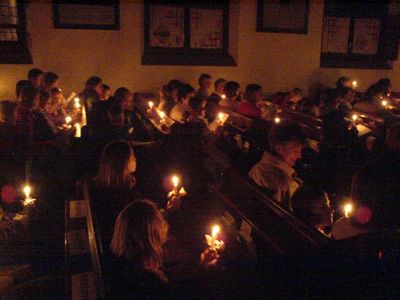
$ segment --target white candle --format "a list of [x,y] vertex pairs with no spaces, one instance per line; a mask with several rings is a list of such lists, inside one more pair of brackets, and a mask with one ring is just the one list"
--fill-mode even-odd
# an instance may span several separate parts
[[74,126],[76,130],[75,131],[75,135],[73,135],[77,138],[80,138],[81,136],[81,125],[78,123],[77,122]]
[[357,88],[357,81],[354,80],[352,83],[354,89]]
[[353,114],[352,117],[354,125],[356,125],[356,123],[358,119],[358,115],[357,114]]
[[81,107],[80,103],[80,99],[77,97],[75,98],[74,99],[74,107],[77,108],[77,109]]
[[225,243],[221,240],[218,240],[218,235],[220,232],[221,231],[220,226],[216,225],[215,224],[212,228],[211,235],[206,234],[205,237],[207,243],[210,248],[210,250],[218,250],[223,248],[224,244]]
[[225,93],[224,95],[223,93],[221,96],[222,99],[225,99],[226,97]]
[[65,119],[66,124],[69,124],[72,120],[73,119],[69,116],[68,115]]
[[173,192],[175,193],[176,196],[178,193],[178,186],[180,181],[178,176],[174,175],[172,177],[173,188]]
[[281,119],[279,117],[275,117],[274,122],[277,124],[281,122]]
[[30,198],[31,188],[29,185],[26,185],[23,189],[24,195],[25,193],[25,198],[28,199]]
[[388,101],[386,100],[382,100],[381,102],[382,106],[386,107],[388,105]]
[[154,106],[154,102],[150,101],[149,100],[148,105],[150,110],[152,110]]

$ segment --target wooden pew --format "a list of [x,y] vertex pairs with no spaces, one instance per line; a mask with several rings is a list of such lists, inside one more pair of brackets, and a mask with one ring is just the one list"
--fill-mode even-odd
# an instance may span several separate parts
[[263,193],[252,183],[233,170],[229,170],[224,176],[222,185],[212,191],[225,202],[227,209],[223,219],[228,220],[227,223],[235,223],[237,227],[243,231],[247,232],[247,239],[251,239],[257,237],[267,246],[262,250],[270,253],[258,253],[258,256],[283,255],[295,256],[298,255],[307,255],[318,248],[330,242],[328,238],[313,228],[306,225],[295,217],[288,211],[284,209],[275,201],[269,198]]
[[103,283],[102,270],[100,260],[101,249],[99,249],[99,242],[93,219],[87,188],[84,193],[83,200],[68,200],[65,204],[65,262],[66,266],[65,287],[67,299],[106,299],[105,287]]

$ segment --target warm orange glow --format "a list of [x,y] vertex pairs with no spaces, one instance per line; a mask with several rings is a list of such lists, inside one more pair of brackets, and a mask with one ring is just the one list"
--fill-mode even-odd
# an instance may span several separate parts
[[154,105],[154,102],[150,101],[148,103],[149,109],[153,109]]
[[382,100],[381,102],[382,106],[386,107],[388,105],[388,101],[386,100]]
[[274,122],[277,124],[281,122],[281,119],[279,117],[275,117]]
[[161,111],[158,112],[158,113],[161,119],[164,119],[166,116],[165,112]]
[[218,235],[220,231],[220,226],[216,225],[215,224],[212,228],[212,233],[211,235],[213,239],[217,239]]
[[343,208],[344,213],[346,218],[348,218],[350,214],[353,210],[353,204],[351,203],[346,203]]
[[357,81],[354,80],[352,83],[353,88],[357,88],[358,84],[357,86]]
[[28,185],[26,185],[23,189],[23,191],[25,195],[25,196],[28,200],[30,198],[30,194],[32,190],[30,186]]
[[177,188],[179,184],[180,180],[178,176],[174,175],[173,177],[172,175],[172,181],[174,188]]
[[66,124],[67,124],[71,123],[72,119],[70,116],[67,116],[65,119]]
[[353,121],[357,121],[358,117],[358,116],[359,115],[356,114],[352,115],[352,117]]
[[225,99],[226,97],[226,95],[224,94],[220,96],[222,97],[220,98]]

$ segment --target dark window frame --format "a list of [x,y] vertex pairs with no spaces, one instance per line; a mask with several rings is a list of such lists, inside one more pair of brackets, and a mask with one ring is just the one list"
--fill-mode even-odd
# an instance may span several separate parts
[[[357,4],[355,1],[347,6],[343,6],[342,10],[339,9],[340,5],[338,5],[338,9],[335,9],[333,5],[327,8],[327,1],[325,0],[324,18],[329,17],[350,18],[350,24],[347,53],[326,53],[322,52],[322,46],[324,26],[321,33],[321,43],[320,66],[322,68],[341,68],[364,69],[392,69],[392,66],[389,61],[390,57],[387,55],[390,50],[388,49],[386,44],[387,40],[389,17],[387,11],[387,4],[383,2],[379,4],[371,2],[365,2],[365,5],[376,5],[377,9],[360,9],[361,1]],[[354,34],[355,19],[380,19],[380,33],[377,53],[375,55],[359,54],[352,54],[351,52]]]
[[[229,53],[229,1],[170,1],[148,0],[144,2],[144,52],[142,58],[142,65],[202,65],[225,66],[236,66],[235,62]],[[150,5],[178,5],[184,7],[184,25],[185,39],[183,48],[176,48],[154,47],[150,46]],[[191,21],[190,10],[195,8],[212,9],[223,9],[223,22],[222,45],[222,49],[200,49],[190,48],[190,31]]]
[[4,24],[0,25],[0,27],[5,28],[16,28],[18,41],[0,41],[0,64],[32,64],[32,57],[28,45],[28,37],[26,19],[26,1],[21,0],[17,0],[18,25],[8,24]]

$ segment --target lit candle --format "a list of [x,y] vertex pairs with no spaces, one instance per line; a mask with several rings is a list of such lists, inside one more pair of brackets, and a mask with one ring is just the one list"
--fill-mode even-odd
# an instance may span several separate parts
[[80,100],[77,96],[75,99],[74,97],[74,107],[78,109],[82,106],[80,104]]
[[167,204],[167,208],[173,207],[174,205],[174,201],[179,201],[179,200],[187,195],[187,193],[183,187],[182,186],[179,190],[180,179],[177,175],[173,175],[171,179],[173,186],[173,190],[169,192],[167,196],[168,200]]
[[352,85],[354,89],[357,88],[357,81],[354,80],[352,83]]
[[158,113],[160,117],[160,124],[162,125],[166,123],[165,116],[166,118],[166,116],[165,112],[161,111],[158,111]]
[[65,119],[66,124],[67,124],[71,123],[72,119],[70,116],[67,116]]
[[174,175],[173,177],[172,175],[173,191],[175,194],[176,196],[178,193],[178,186],[180,181],[178,176]]
[[356,123],[358,119],[358,115],[357,114],[353,114],[352,117],[354,125],[356,125]]
[[388,101],[386,100],[382,100],[381,102],[382,106],[386,107],[388,105]]
[[32,190],[30,186],[28,185],[26,185],[23,189],[23,191],[25,195],[25,200],[23,201],[23,205],[26,206],[34,203],[36,199],[31,198],[30,195]]
[[350,214],[353,210],[353,204],[349,202],[350,203],[346,203],[343,208],[344,213],[346,218],[348,218]]
[[154,106],[154,102],[150,101],[149,100],[148,105],[150,110],[152,110]]
[[224,95],[223,93],[221,96],[222,99],[225,99],[226,97],[225,93]]
[[281,119],[279,117],[275,117],[274,122],[277,124],[281,122]]
[[207,243],[210,248],[210,250],[218,250],[224,247],[224,243],[222,240],[218,240],[218,235],[220,232],[221,231],[220,226],[216,225],[215,224],[212,228],[211,235],[207,235],[206,233],[205,238]]
[[217,119],[217,123],[222,126],[225,122],[227,118],[228,115],[222,112],[220,112],[219,114],[218,112]]
[[74,126],[76,130],[75,131],[75,136],[76,138],[80,138],[81,136],[81,125],[78,123],[77,122]]

